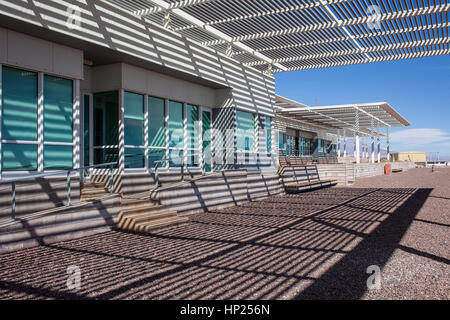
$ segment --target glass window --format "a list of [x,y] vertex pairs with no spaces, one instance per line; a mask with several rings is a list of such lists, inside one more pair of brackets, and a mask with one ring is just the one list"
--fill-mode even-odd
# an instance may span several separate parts
[[149,128],[148,132],[149,136],[149,146],[160,147],[165,147],[165,103],[164,99],[157,98],[153,97],[148,97],[148,106]]
[[169,101],[169,147],[174,147],[183,148],[183,104],[178,102]]
[[144,166],[144,161],[145,157],[144,153],[144,149],[140,148],[126,148],[125,151],[125,168],[143,168]]
[[279,133],[279,149],[281,150],[285,149],[284,136],[284,134],[283,133]]
[[90,98],[89,95],[84,95],[84,108],[83,113],[84,111],[83,118],[84,116],[83,123],[83,127],[84,133],[83,131],[84,150],[83,155],[84,153],[84,165],[87,166],[89,165],[89,152],[90,150],[89,145],[90,141],[89,132],[90,107],[89,109],[90,102]]
[[169,153],[169,166],[172,167],[181,167],[181,165],[183,158],[183,150],[170,150]]
[[12,144],[2,143],[2,171],[32,171],[37,170],[37,145],[19,144]]
[[187,146],[189,148],[198,148],[198,108],[197,106],[189,105],[189,103],[186,107],[186,111],[187,133],[188,139]]
[[240,111],[238,109],[236,112],[236,125],[237,147],[238,150],[254,150],[255,123],[254,116],[252,113]]
[[45,75],[44,76],[44,141],[61,142],[72,142],[73,137],[72,132],[73,96],[73,84],[71,80]]
[[199,159],[200,161],[198,154],[195,150],[188,150],[187,153],[186,162],[187,166],[192,167],[198,167],[199,165]]
[[74,167],[73,166],[72,146],[71,146],[44,145],[44,170],[54,170],[58,169],[61,170],[70,168]]
[[94,94],[94,146],[118,145],[118,91],[102,93]]
[[[165,149],[149,149],[148,156],[148,162],[149,168],[154,168],[155,166],[155,161],[157,161],[162,160],[165,156]],[[165,167],[167,163],[163,162],[158,164],[158,168]]]
[[129,92],[124,92],[124,139],[125,145],[142,146],[144,145],[144,96],[142,95]]
[[101,149],[94,149],[94,164],[99,164],[113,162],[118,162],[118,148],[103,148]]
[[[157,161],[162,160],[165,156],[165,149],[149,149],[148,156],[148,162],[149,168],[154,168],[156,163],[154,162]],[[158,164],[158,168],[165,167],[166,163],[164,162]]]
[[[2,104],[3,108],[2,119],[2,138],[8,140],[20,140],[37,141],[37,102],[38,78],[37,73],[6,67],[2,67]],[[28,145],[24,150],[30,147]]]
[[202,148],[203,152],[203,155],[205,163],[204,167],[206,172],[210,172],[211,170],[211,117],[211,113],[208,111],[203,111],[202,114],[202,124],[203,144]]
[[270,117],[266,117],[265,119],[265,123],[266,139],[266,148],[267,152],[271,152],[271,119]]

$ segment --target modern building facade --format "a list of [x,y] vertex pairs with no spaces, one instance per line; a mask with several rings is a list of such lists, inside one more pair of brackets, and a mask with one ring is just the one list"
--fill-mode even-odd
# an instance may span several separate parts
[[[439,48],[408,55],[394,53],[391,48],[340,50],[351,43],[356,46],[356,38],[389,37],[388,31],[350,38],[341,35],[366,20],[339,19],[329,11],[341,12],[340,1],[322,1],[316,5],[276,8],[284,5],[278,2],[267,4],[275,8],[264,9],[255,3],[249,4],[250,13],[229,18],[219,8],[221,1],[112,1],[42,0],[31,3],[16,0],[0,2],[0,80],[1,104],[0,173],[2,177],[80,167],[116,161],[119,173],[149,172],[158,166],[167,170],[176,169],[183,165],[206,172],[216,168],[259,167],[276,168],[278,154],[314,155],[341,154],[340,138],[360,131],[313,118],[308,120],[291,117],[280,106],[282,98],[276,97],[273,72],[448,53],[448,41],[438,40]],[[300,54],[300,48],[320,45],[302,41],[311,36],[322,39],[327,29],[338,37],[329,39],[340,51],[326,53],[323,57]],[[437,15],[448,11],[448,4],[439,4],[433,7],[381,16],[381,21],[391,22],[396,19],[411,19],[416,16]],[[296,27],[285,25],[304,15],[314,15],[317,10],[323,14],[324,22],[313,24],[310,31],[306,26]],[[398,30],[391,33],[420,32],[445,26],[424,24],[417,30]],[[270,20],[280,12],[286,12],[280,25]],[[367,121],[361,118],[361,132],[369,134]],[[248,33],[248,22],[254,20],[256,33]],[[404,47],[416,49],[427,44],[409,43]],[[243,12],[237,3],[226,3],[231,9]],[[376,52],[391,52],[383,58],[375,58]],[[293,41],[296,34],[306,35],[304,39]]]
[[[160,159],[164,159],[159,165],[168,169],[179,167],[182,163],[195,168],[203,164],[204,171],[210,171],[213,165],[233,167],[239,160],[236,152],[242,151],[248,155],[265,154],[270,159],[272,148],[271,120],[274,115],[274,78],[213,50],[204,48],[166,29],[145,23],[136,17],[128,16],[108,3],[87,3],[82,10],[92,10],[92,20],[82,19],[80,29],[68,29],[65,7],[49,0],[49,6],[37,6],[31,11],[7,2],[0,5],[3,26],[0,30],[1,54],[1,175],[5,176],[79,167],[108,162],[117,161],[121,172],[152,170]],[[45,23],[37,17],[48,17]]]

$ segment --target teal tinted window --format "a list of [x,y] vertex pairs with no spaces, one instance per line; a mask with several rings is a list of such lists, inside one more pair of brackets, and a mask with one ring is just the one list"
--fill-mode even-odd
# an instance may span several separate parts
[[187,166],[192,167],[198,167],[199,163],[199,156],[197,152],[198,151],[192,150],[188,150],[187,153],[186,162]]
[[32,171],[37,170],[37,145],[19,144],[10,144],[2,143],[2,171]]
[[103,149],[94,149],[94,164],[98,164],[114,162],[118,162],[118,149],[116,148],[107,148]]
[[172,167],[180,167],[183,160],[183,150],[170,150],[169,153],[169,166]]
[[169,101],[169,147],[176,147],[183,148],[183,104],[178,102]]
[[125,168],[143,168],[144,166],[144,160],[145,158],[144,153],[144,149],[138,148],[126,148],[125,151]]
[[203,143],[202,147],[204,160],[205,161],[205,165],[204,167],[206,172],[212,171],[211,170],[211,146],[210,148],[211,140],[211,130],[210,132],[211,124],[211,113],[203,110],[202,115],[202,131]]
[[124,97],[124,123],[125,131],[124,135],[125,139],[125,145],[129,145],[140,146],[144,145],[144,96],[135,93],[125,92]]
[[165,103],[164,99],[157,98],[153,97],[148,97],[148,108],[149,128],[148,132],[149,136],[149,146],[160,147],[165,147]]
[[44,141],[61,142],[72,142],[72,138],[73,88],[72,80],[65,79],[46,75],[44,75]]
[[94,94],[94,145],[97,146],[110,145],[118,145],[118,92],[114,91],[115,92],[100,93]]
[[189,105],[189,103],[186,107],[186,113],[187,131],[187,135],[188,139],[187,146],[189,148],[198,148],[198,114],[198,108],[197,106]]
[[63,146],[45,145],[44,148],[44,170],[65,169],[72,168],[73,166],[72,146]]
[[84,165],[87,166],[89,165],[89,149],[90,151],[89,144],[89,123],[90,111],[89,113],[90,108],[89,107],[90,103],[90,99],[89,95],[84,95],[84,113],[83,126],[84,130],[83,134],[84,148]]
[[[157,161],[162,160],[165,156],[165,149],[149,149],[148,158],[148,162],[149,168],[154,168],[156,163],[154,162]],[[158,164],[158,168],[163,167],[165,167],[165,162],[163,162]]]
[[251,113],[240,111],[236,111],[236,122],[237,144],[237,150],[254,150],[255,123],[253,114]]
[[12,68],[2,67],[2,104],[3,108],[2,119],[2,138],[9,140],[28,140],[37,141],[37,101],[38,79],[37,73]]
[[266,117],[265,119],[265,123],[266,139],[266,148],[267,152],[271,152],[271,119],[270,117]]
[[281,150],[285,148],[284,139],[284,135],[283,133],[279,133],[279,149]]

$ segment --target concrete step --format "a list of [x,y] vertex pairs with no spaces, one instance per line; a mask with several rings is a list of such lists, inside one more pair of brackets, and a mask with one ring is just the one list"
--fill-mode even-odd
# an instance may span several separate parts
[[81,182],[80,184],[81,188],[104,188],[105,186],[105,182]]
[[188,222],[189,220],[187,217],[183,216],[178,216],[174,217],[170,217],[161,219],[153,220],[146,222],[136,224],[135,228],[135,231],[140,232],[149,232],[160,228],[172,226]]
[[89,195],[80,196],[80,201],[83,202],[89,201],[100,200],[109,196],[111,195],[108,193],[103,193],[105,194]]
[[108,193],[108,189],[104,188],[82,188],[81,191],[81,195],[88,195],[95,194]]
[[122,198],[121,203],[124,206],[145,204],[154,203],[154,201],[148,197],[148,198],[141,199],[143,198]]
[[165,210],[159,211],[161,212],[156,212],[144,213],[137,216],[129,217],[122,217],[119,219],[118,226],[121,229],[129,231],[135,231],[135,226],[140,223],[144,223],[167,218],[172,217],[177,217],[177,214],[173,211]]
[[127,207],[126,209],[122,209],[120,213],[120,217],[131,217],[142,214],[143,213],[154,212],[162,210],[165,208],[161,205],[149,204],[145,204],[147,205],[133,206]]

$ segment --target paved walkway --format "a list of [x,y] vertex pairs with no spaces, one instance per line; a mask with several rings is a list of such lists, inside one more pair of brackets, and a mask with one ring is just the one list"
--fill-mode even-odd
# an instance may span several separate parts
[[[404,173],[361,180],[350,188],[330,188],[293,196],[276,196],[263,200],[205,214],[193,215],[191,223],[145,235],[141,235],[112,231],[76,240],[0,255],[0,298],[141,299],[315,299],[325,298],[374,299],[380,298],[450,299],[449,277],[450,271],[449,258],[450,169],[441,169],[432,174],[429,169],[415,169]],[[367,268],[372,265],[381,267],[381,290],[367,290]],[[79,266],[81,273],[81,285],[79,289],[68,290],[66,283],[68,277],[67,268],[72,265]]]

